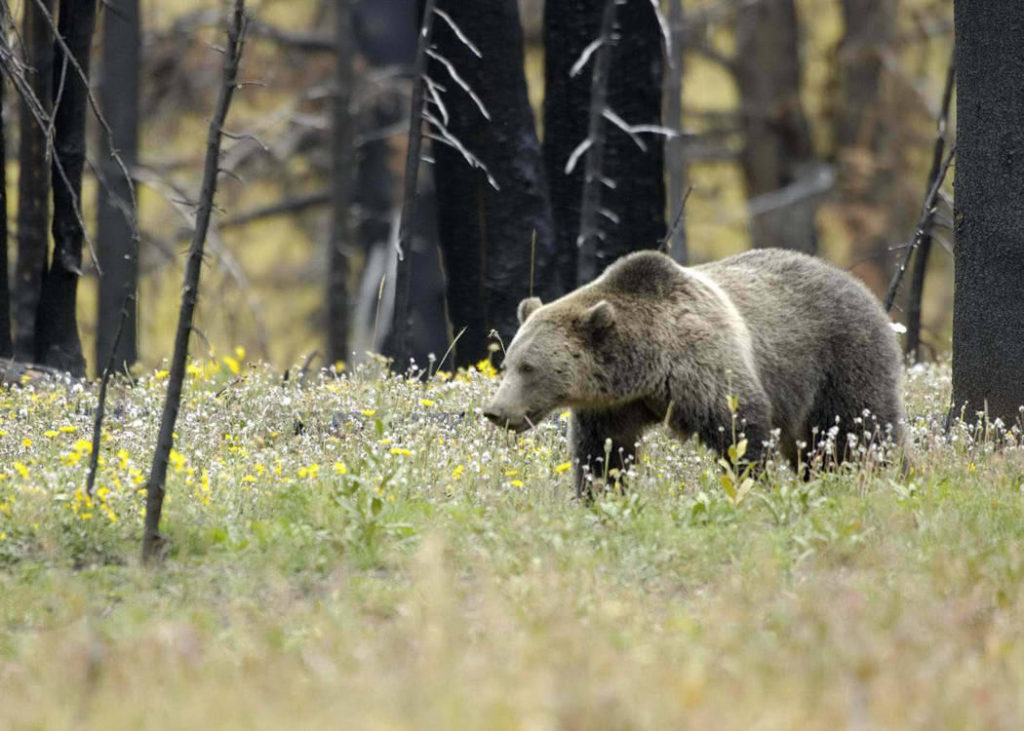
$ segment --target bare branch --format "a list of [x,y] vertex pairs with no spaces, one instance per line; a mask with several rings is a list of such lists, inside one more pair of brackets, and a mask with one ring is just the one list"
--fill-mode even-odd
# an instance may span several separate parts
[[444,66],[453,80],[468,94],[475,104],[484,118],[490,120],[491,118],[489,113],[481,100],[472,89],[468,83],[459,75],[451,62],[435,50],[427,48],[426,55],[436,60]]
[[489,183],[495,191],[500,190],[500,186],[490,173],[486,165],[470,151],[453,135],[447,129],[439,120],[424,109],[423,116],[437,132],[437,134],[426,133],[426,137],[451,147],[462,154],[467,163],[472,167],[477,168],[483,171]]
[[471,52],[478,58],[483,58],[482,53],[461,30],[448,13],[440,9],[435,7],[433,12],[444,20],[458,38],[467,48]]

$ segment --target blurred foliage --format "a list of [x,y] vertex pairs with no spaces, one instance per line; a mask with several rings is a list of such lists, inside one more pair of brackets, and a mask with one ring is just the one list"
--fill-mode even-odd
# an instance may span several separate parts
[[[189,234],[187,202],[197,191],[208,115],[213,104],[219,70],[217,14],[221,4],[213,0],[149,0],[143,2],[144,51],[140,203],[144,240],[141,254],[140,347],[144,367],[154,367],[170,354],[185,249]],[[197,324],[216,356],[241,343],[251,355],[283,367],[320,348],[327,210],[322,206],[216,231],[210,243]],[[228,141],[225,161],[236,177],[223,175],[218,202],[224,219],[290,197],[325,191],[327,184],[327,97],[332,69],[330,53],[303,53],[253,33],[247,46],[242,75],[250,83],[238,94],[229,118],[229,130],[254,135],[269,147],[266,151],[247,137]],[[886,53],[886,85],[899,104],[886,106],[900,141],[898,194],[891,204],[908,209],[912,220],[923,197],[937,104],[951,49],[952,0],[902,0],[896,41]],[[688,224],[692,260],[698,262],[742,251],[748,246],[743,180],[731,156],[740,142],[727,132],[708,141],[713,158],[691,162]],[[836,46],[843,32],[838,0],[798,0],[803,30],[804,98],[821,158],[831,156],[830,110],[834,100]],[[730,73],[700,54],[690,52],[684,88],[684,117],[687,128],[698,133],[730,128],[738,101]],[[923,339],[937,353],[948,350],[951,310],[951,256],[936,246],[926,291]],[[310,0],[264,0],[250,3],[250,13],[261,22],[283,31],[323,34],[332,27],[327,3]],[[843,202],[832,197],[819,211],[821,249],[827,258],[858,271],[838,214]],[[528,44],[526,67],[532,101],[538,111],[543,95],[543,64],[538,1],[523,0]],[[709,40],[719,52],[731,53],[732,36],[722,0],[685,0],[686,11],[722,18],[709,25]],[[89,260],[84,285],[80,289],[80,321],[87,358],[91,361],[96,305],[96,278]],[[8,202],[13,227],[17,180],[16,156],[8,154]],[[96,182],[87,176],[84,202],[87,221],[94,217]],[[369,105],[375,92],[375,83],[363,83],[356,93],[356,105]],[[910,238],[911,230],[890,231],[894,247]],[[8,145],[15,145],[11,109],[6,110]],[[402,150],[394,149],[394,168],[399,168]],[[353,292],[361,261],[356,260],[353,267]],[[207,347],[194,340],[197,357]],[[393,147],[400,148],[403,141],[395,135]]]

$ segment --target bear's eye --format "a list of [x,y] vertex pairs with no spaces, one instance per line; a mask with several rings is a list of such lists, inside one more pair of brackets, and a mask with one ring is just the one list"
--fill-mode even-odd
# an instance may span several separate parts
[[533,373],[535,369],[533,365],[528,363],[522,363],[519,367],[520,372],[524,374],[529,374]]

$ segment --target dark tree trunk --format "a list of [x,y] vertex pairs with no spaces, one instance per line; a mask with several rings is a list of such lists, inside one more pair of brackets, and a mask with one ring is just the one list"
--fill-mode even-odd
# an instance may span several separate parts
[[905,231],[912,221],[912,215],[897,203],[897,183],[899,156],[895,131],[897,120],[884,78],[883,56],[887,39],[897,30],[898,0],[842,0],[845,33],[837,52],[837,86],[835,115],[835,139],[841,201],[840,210],[852,251],[851,259],[858,263],[855,271],[879,296],[884,292],[892,270],[894,253],[889,250],[895,232]]
[[[55,43],[54,72],[55,157],[51,173],[54,205],[52,227],[54,246],[50,267],[44,278],[37,316],[36,361],[81,377],[85,375],[85,364],[77,326],[76,309],[77,287],[81,269],[84,232],[80,206],[82,173],[86,154],[85,114],[88,103],[87,84],[59,44]],[[95,18],[95,0],[61,0],[58,30],[83,74],[88,74],[91,42]]]
[[[516,0],[438,0],[437,8],[447,14],[482,54],[479,58],[440,17],[435,19],[434,35],[437,52],[446,58],[480,100],[490,119],[435,57],[428,66],[429,77],[447,90],[438,92],[449,115],[447,130],[484,164],[500,190],[491,185],[485,172],[469,165],[460,152],[436,141],[433,145],[440,239],[447,275],[449,315],[454,332],[467,328],[456,346],[456,364],[467,365],[487,356],[488,333],[494,328],[507,345],[517,328],[516,307],[531,291],[543,298],[552,298],[557,291],[553,237],[541,151],[528,98],[523,65],[523,42]],[[444,113],[432,105],[429,113],[440,121]]]
[[[545,2],[545,55],[544,162],[548,178],[559,270],[563,289],[576,287],[578,243],[584,172],[583,160],[567,176],[566,167],[572,153],[587,136],[593,59],[573,78],[569,73],[585,48],[598,37],[605,0],[565,0]],[[625,253],[658,246],[665,234],[664,143],[660,136],[640,134],[647,151],[641,151],[628,134],[606,120],[602,173],[615,186],[602,188],[600,208],[614,218],[602,214],[600,221],[602,237],[597,246],[597,273]],[[663,57],[661,34],[650,0],[629,0],[617,9],[617,41],[612,48],[611,71],[606,92],[609,109],[630,125],[661,124]]]
[[798,22],[794,0],[765,0],[743,5],[737,15],[735,71],[741,97],[741,117],[745,135],[745,144],[740,159],[751,209],[750,232],[754,247],[778,246],[814,253],[817,247],[815,222],[818,200],[816,180],[822,170],[815,158],[809,125],[800,100],[801,80]]
[[97,257],[100,270],[96,352],[96,371],[109,361],[124,306],[129,308],[114,358],[114,371],[124,371],[137,360],[137,336],[136,299],[138,279],[137,220],[131,182],[113,156],[115,151],[129,172],[136,165],[138,157],[140,35],[139,0],[109,0],[103,12],[103,33],[99,101],[102,112],[109,124],[112,135],[100,134],[100,169],[102,184],[99,188],[97,206]]
[[1024,45],[1024,5],[1018,0],[955,0],[957,99],[957,162],[955,174],[955,277],[953,335],[953,416],[964,409],[968,419],[984,409],[991,419],[1000,418],[1008,427],[1021,420],[1019,409],[1024,402],[1024,200]]
[[335,84],[332,109],[331,197],[332,219],[328,245],[327,304],[327,362],[332,363],[348,360],[348,325],[349,319],[348,286],[348,252],[353,242],[353,230],[351,216],[354,171],[353,132],[354,128],[351,110],[353,75],[354,39],[352,23],[352,0],[335,0],[335,33],[336,55]]
[[244,44],[244,0],[235,0],[227,31],[228,43],[224,55],[223,75],[217,101],[208,129],[202,181],[196,215],[195,228],[186,263],[181,302],[167,389],[154,455],[146,487],[146,507],[142,551],[144,563],[159,558],[165,545],[164,539],[159,532],[169,459],[175,436],[175,426],[180,407],[190,338],[193,328],[193,319],[198,297],[204,248],[217,188],[223,128],[234,92],[238,84],[238,71]]
[[[17,256],[12,297],[15,355],[19,360],[33,361],[36,353],[36,318],[48,256],[48,237],[50,170],[47,154],[47,137],[48,119],[37,119],[23,99],[19,105],[20,148],[19,153],[19,192],[17,218]],[[52,106],[53,58],[53,38],[44,10],[35,2],[25,3],[22,36],[29,84],[42,112],[49,116]],[[43,0],[46,11],[53,14],[53,0]]]
[[667,253],[684,266],[688,260],[688,249],[684,205],[684,197],[689,184],[683,132],[682,102],[683,84],[685,73],[685,19],[682,0],[669,0],[669,21],[671,32],[671,53],[665,76],[665,126],[678,134],[667,141],[665,152],[668,184],[669,222],[680,221],[670,233],[667,249]]
[[5,126],[3,121],[4,83],[3,75],[0,75],[0,358],[11,358],[13,354],[13,345],[11,337],[11,321],[8,258],[8,231],[6,181],[6,145]]

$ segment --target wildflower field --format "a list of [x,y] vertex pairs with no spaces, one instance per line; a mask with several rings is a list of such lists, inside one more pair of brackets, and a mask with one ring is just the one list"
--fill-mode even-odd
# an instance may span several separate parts
[[93,384],[34,382],[0,392],[0,728],[474,728],[478,729],[789,728],[1019,728],[1024,726],[1024,457],[1016,432],[997,443],[957,426],[945,437],[941,423],[949,398],[948,366],[917,366],[908,373],[908,404],[917,465],[908,479],[879,465],[822,474],[805,483],[779,468],[744,494],[724,490],[714,457],[693,443],[680,446],[658,431],[647,437],[626,494],[604,493],[589,506],[573,500],[563,414],[518,437],[497,431],[477,411],[496,386],[490,366],[412,381],[393,376],[378,362],[349,374],[283,375],[237,354],[191,366],[171,464],[163,527],[169,554],[156,570],[138,565],[144,490],[166,383],[164,371],[111,385],[95,492],[84,493],[96,392]]

